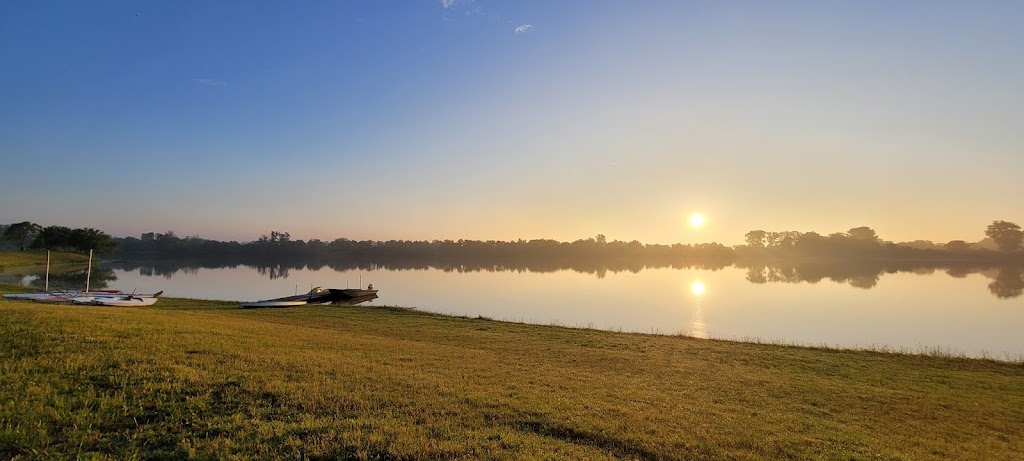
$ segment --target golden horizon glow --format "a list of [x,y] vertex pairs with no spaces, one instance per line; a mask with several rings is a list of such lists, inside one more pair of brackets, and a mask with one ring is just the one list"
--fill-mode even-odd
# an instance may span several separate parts
[[705,218],[699,213],[695,213],[690,215],[688,221],[691,227],[698,228],[703,226],[705,222]]
[[705,288],[704,284],[700,281],[694,281],[691,285],[690,289],[692,293],[696,296],[701,296],[705,292]]

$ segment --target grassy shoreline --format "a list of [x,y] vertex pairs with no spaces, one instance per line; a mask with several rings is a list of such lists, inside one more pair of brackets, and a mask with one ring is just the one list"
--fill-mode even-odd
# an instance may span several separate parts
[[154,309],[87,308],[0,301],[0,457],[198,458],[377,458],[518,459],[522,458],[765,459],[791,458],[922,459],[1004,459],[1024,456],[1024,366],[985,360],[797,347],[578,329],[446,316],[397,308],[316,306],[293,309],[241,310],[232,302],[167,298]]
[[[17,275],[40,274],[45,272],[47,256],[46,251],[33,250],[29,251],[0,251],[0,275]],[[50,256],[50,266],[53,273],[71,269],[84,268],[88,262],[88,255],[70,252],[51,251]],[[94,262],[99,261],[94,258]]]

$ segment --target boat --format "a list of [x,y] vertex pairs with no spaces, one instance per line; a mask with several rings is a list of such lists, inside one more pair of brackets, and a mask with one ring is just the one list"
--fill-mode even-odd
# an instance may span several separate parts
[[113,295],[124,294],[119,290],[105,290],[87,291],[69,290],[65,291],[57,290],[50,291],[31,293],[5,294],[2,296],[6,299],[25,300],[31,300],[54,297],[67,297],[101,295]]
[[259,301],[255,302],[243,303],[240,305],[244,308],[271,307],[291,307],[304,305],[308,304],[307,301],[281,301],[268,300],[264,301]]
[[332,302],[337,302],[351,304],[356,304],[378,298],[377,290],[373,289],[328,289],[331,293]]
[[126,296],[128,297],[95,297],[89,305],[102,306],[123,307],[146,306],[150,306],[156,303],[159,298],[153,297]]
[[127,296],[79,296],[71,299],[71,304],[88,305],[99,305],[119,307],[123,307],[152,305],[157,303],[157,298],[148,296],[135,296],[129,295]]
[[[81,295],[65,299],[64,302],[77,305],[108,306],[116,306],[120,307],[131,306],[149,306],[155,304],[163,291],[151,295],[121,294],[114,295],[104,294]],[[55,299],[49,299],[45,298],[40,302],[60,302]]]
[[319,287],[312,288],[308,293],[260,301],[241,303],[242,308],[263,307],[289,307],[310,304],[324,304],[339,303],[354,304],[378,298],[376,289],[372,289],[372,284],[366,289],[326,289]]
[[43,303],[57,304],[70,302],[72,299],[81,297],[98,298],[113,298],[130,296],[148,298],[159,298],[163,293],[163,291],[150,294],[137,294],[125,293],[119,290],[75,291],[77,290],[71,290],[67,291],[55,291],[35,293],[7,294],[3,295],[5,299],[20,300],[28,300]]

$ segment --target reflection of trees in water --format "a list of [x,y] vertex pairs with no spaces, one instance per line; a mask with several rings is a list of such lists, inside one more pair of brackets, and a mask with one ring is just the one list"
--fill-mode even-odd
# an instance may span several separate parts
[[814,284],[826,279],[839,283],[847,283],[852,286],[865,289],[874,287],[877,283],[882,271],[872,267],[864,267],[863,263],[858,262],[844,265],[834,264],[810,263],[798,265],[777,266],[767,265],[755,265],[747,267],[746,280],[754,284],[775,283],[799,283],[804,282]]
[[839,283],[846,283],[853,287],[868,289],[875,287],[884,273],[893,273],[907,272],[919,275],[931,275],[938,271],[943,271],[953,278],[965,278],[967,275],[977,273],[993,280],[988,286],[992,294],[1002,299],[1008,299],[1018,297],[1024,294],[1024,266],[994,266],[975,263],[947,263],[888,261],[851,261],[846,263],[828,262],[809,262],[785,265],[751,265],[746,267],[746,280],[754,284],[777,283],[816,283],[824,279]]
[[138,271],[139,275],[146,277],[162,277],[168,279],[172,278],[179,273],[194,276],[198,275],[200,269],[208,268],[208,269],[231,268],[237,267],[240,264],[234,263],[224,263],[216,260],[203,262],[195,261],[186,261],[160,260],[158,261],[140,261],[136,262],[126,261],[121,261],[104,264],[104,267],[129,271]]
[[973,272],[969,268],[961,267],[952,267],[946,269],[946,273],[951,277],[956,278],[964,278]]
[[880,275],[880,274],[869,275],[865,274],[863,275],[858,275],[850,277],[847,281],[852,286],[858,288],[864,289],[868,289],[872,288],[877,285]]
[[1003,299],[1015,298],[1021,296],[1024,291],[1024,280],[1022,267],[1001,267],[994,280],[988,286],[990,292],[998,298]]
[[[174,261],[124,262],[107,266],[128,270],[138,270],[140,275],[170,277],[178,273],[195,274],[202,268],[216,269],[243,266],[255,268],[259,274],[274,280],[288,278],[291,270],[320,270],[326,268],[337,271],[374,271],[439,270],[450,273],[493,272],[515,272],[548,273],[570,270],[603,278],[609,273],[632,272],[661,268],[719,270],[733,265],[731,261],[721,260],[664,262],[658,261],[639,263],[635,261],[617,260],[599,262],[575,261],[557,258],[539,261],[455,261],[440,257],[432,259],[405,259],[399,258],[378,260],[362,259],[334,260],[320,258],[309,260],[232,260],[216,259],[178,262]],[[855,260],[846,262],[826,261],[807,261],[796,263],[753,264],[739,263],[734,266],[746,270],[746,280],[755,284],[778,283],[817,283],[823,280],[847,284],[855,288],[868,289],[876,287],[884,273],[909,273],[929,275],[941,270],[953,278],[963,278],[970,274],[980,274],[993,280],[988,286],[992,294],[1002,299],[1017,298],[1024,292],[1023,265],[1000,265],[995,263],[911,261],[872,261]]]
[[287,279],[290,272],[289,267],[278,264],[279,265],[270,265],[264,266],[262,265],[256,266],[257,272],[261,275],[268,276],[270,280],[283,279]]
[[362,271],[385,270],[397,271],[414,270],[440,270],[448,273],[493,272],[516,272],[549,273],[570,270],[603,278],[609,273],[629,272],[638,273],[645,269],[667,268],[682,269],[694,268],[713,270],[719,270],[729,266],[732,262],[715,260],[699,262],[641,262],[622,260],[603,262],[574,261],[561,259],[538,261],[471,261],[450,261],[440,257],[433,260],[407,260],[399,258],[379,260],[360,259],[335,260],[323,259],[301,260],[221,260],[217,259],[184,261],[163,260],[153,261],[125,261],[112,263],[107,266],[130,271],[138,270],[141,276],[159,276],[170,278],[180,272],[194,274],[201,268],[234,268],[240,265],[255,268],[260,275],[273,279],[286,279],[292,270],[319,270],[327,268],[337,271]]
[[[60,273],[51,273],[49,276],[49,288],[52,290],[58,289],[75,290],[81,290],[85,289],[86,283],[86,269],[78,270]],[[107,289],[110,283],[118,279],[111,268],[97,267],[92,269],[89,279],[89,289]],[[42,290],[46,282],[42,275],[30,282],[30,286]]]

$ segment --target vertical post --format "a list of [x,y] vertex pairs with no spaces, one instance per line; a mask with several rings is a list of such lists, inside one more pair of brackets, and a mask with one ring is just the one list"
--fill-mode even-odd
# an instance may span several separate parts
[[47,251],[46,268],[44,286],[44,291],[48,291],[48,278],[50,263],[50,252],[48,249]]
[[88,265],[87,269],[86,292],[88,292],[90,287],[91,270],[91,266],[93,254],[93,250],[91,249],[90,248]]

